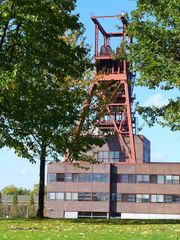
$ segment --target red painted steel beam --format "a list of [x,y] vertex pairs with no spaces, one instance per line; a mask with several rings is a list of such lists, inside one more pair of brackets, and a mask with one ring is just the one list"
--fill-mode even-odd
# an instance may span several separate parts
[[97,17],[91,17],[92,21],[98,26],[98,28],[102,34],[103,36],[107,37],[107,33],[106,32],[100,23],[96,18]]
[[107,36],[108,37],[122,37],[123,36],[123,32],[111,32],[109,33],[108,31]]

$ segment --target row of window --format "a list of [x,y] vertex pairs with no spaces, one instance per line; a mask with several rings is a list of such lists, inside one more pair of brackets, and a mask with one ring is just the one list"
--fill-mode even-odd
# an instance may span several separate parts
[[[160,194],[128,194],[112,193],[111,198],[112,201],[117,202],[128,202],[147,203],[178,203],[180,202],[179,195],[165,194],[166,195]],[[108,193],[100,192],[96,193],[86,192],[81,192],[77,193],[67,192],[66,193],[62,192],[49,192],[47,196],[48,196],[48,200],[65,201],[108,201],[109,199],[109,195]]]
[[121,217],[121,213],[115,212],[108,213],[106,212],[78,212],[78,218],[107,218],[108,216],[112,218],[119,218]]
[[[158,175],[138,174],[117,174],[112,176],[112,181],[115,183],[141,183],[162,184],[179,184],[180,182],[180,177],[176,175]],[[95,173],[49,173],[48,176],[48,180],[49,182],[53,181],[58,182],[109,182],[109,178],[110,176],[109,174]]]
[[138,174],[118,174],[113,177],[113,182],[126,183],[143,183],[160,184],[179,184],[179,176],[171,175],[156,175]]
[[78,218],[107,218],[107,212],[78,212]]
[[121,151],[99,151],[97,154],[97,161],[100,162],[116,162],[125,161],[121,158],[124,158],[124,153]]
[[165,194],[167,195],[159,194],[126,194],[112,193],[112,197],[111,195],[112,201],[119,202],[130,202],[147,203],[178,203],[180,202],[179,197],[179,195],[173,195]]
[[48,181],[65,182],[109,182],[109,174],[93,173],[49,173],[48,176]]
[[99,193],[83,192],[76,193],[68,192],[65,193],[61,192],[49,192],[48,195],[48,200],[65,201],[108,201],[109,199],[109,195],[108,193],[98,192]]

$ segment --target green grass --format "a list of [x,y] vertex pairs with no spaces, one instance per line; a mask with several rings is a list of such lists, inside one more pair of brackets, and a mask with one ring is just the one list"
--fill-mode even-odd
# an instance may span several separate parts
[[0,238],[1,240],[5,239],[9,240],[13,239],[22,240],[65,240],[84,240],[82,239],[91,240],[121,240],[125,239],[142,240],[150,239],[155,240],[168,240],[170,239],[175,240],[180,239],[180,221],[161,221],[129,220],[54,220],[50,219],[38,220],[28,220],[18,219],[14,220],[8,219],[10,220],[0,220]]

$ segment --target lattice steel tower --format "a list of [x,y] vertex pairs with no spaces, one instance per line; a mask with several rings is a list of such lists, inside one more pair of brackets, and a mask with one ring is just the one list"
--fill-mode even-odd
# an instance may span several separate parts
[[[136,126],[135,121],[134,113],[132,113],[133,97],[133,89],[135,77],[135,74],[130,71],[129,66],[126,59],[126,44],[132,44],[132,38],[127,36],[127,28],[128,22],[127,22],[125,14],[122,13],[120,16],[93,16],[91,18],[95,25],[95,56],[94,54],[95,62],[95,77],[100,85],[101,84],[105,89],[107,85],[115,86],[115,90],[112,94],[115,94],[112,101],[106,104],[106,113],[104,117],[100,119],[97,125],[100,131],[104,132],[108,130],[114,132],[114,134],[117,134],[121,147],[126,157],[128,163],[136,163],[136,159],[134,137],[133,132],[135,133]],[[115,18],[115,17],[119,18],[122,25],[121,31],[115,32],[106,32],[100,21],[101,20],[107,18]],[[110,38],[118,38],[118,45],[114,51],[112,50],[114,46],[109,43]],[[106,90],[101,92],[101,97],[108,98],[108,95],[112,97],[110,92],[106,95]],[[102,45],[98,44],[103,40]]]

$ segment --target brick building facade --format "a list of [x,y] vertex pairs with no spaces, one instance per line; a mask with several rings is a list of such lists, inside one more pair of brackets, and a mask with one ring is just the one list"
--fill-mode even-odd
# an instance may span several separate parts
[[141,135],[135,135],[135,141],[137,160],[137,164],[127,164],[123,158],[121,158],[122,151],[117,139],[115,136],[111,137],[107,143],[100,148],[95,148],[92,153],[97,159],[99,163],[95,164],[83,163],[79,164],[85,168],[77,167],[70,163],[65,162],[53,163],[48,164],[47,199],[47,204],[46,213],[48,217],[55,218],[79,218],[84,217],[95,218],[99,217],[104,218],[114,217],[129,218],[169,218],[180,219],[180,163],[150,163],[150,143],[146,138]]

